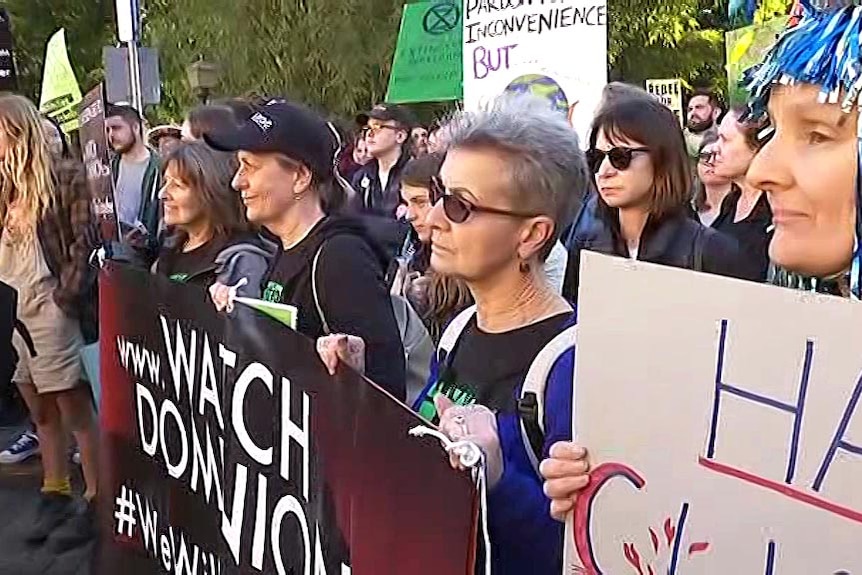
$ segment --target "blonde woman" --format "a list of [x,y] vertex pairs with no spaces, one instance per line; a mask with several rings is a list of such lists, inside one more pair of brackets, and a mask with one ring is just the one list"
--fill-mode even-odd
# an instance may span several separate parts
[[[50,543],[59,551],[81,544],[93,535],[93,499],[96,493],[97,429],[89,390],[82,383],[82,370],[79,354],[84,341],[81,328],[82,310],[89,308],[86,295],[91,292],[94,275],[87,262],[96,238],[83,170],[80,165],[53,159],[38,112],[31,102],[19,95],[0,95],[0,280],[18,290],[17,314],[24,327],[13,339],[19,360],[13,378],[27,404],[40,439],[44,474],[41,500],[35,524],[26,539],[32,544]],[[84,505],[74,505],[69,478],[66,435],[70,430],[79,446],[86,487]]]

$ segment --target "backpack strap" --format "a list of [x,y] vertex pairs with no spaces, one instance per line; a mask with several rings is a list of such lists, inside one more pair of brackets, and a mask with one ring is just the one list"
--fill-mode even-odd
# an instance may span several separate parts
[[452,351],[465,328],[476,314],[476,306],[472,305],[459,313],[448,325],[445,329],[438,345],[438,361],[442,362]]
[[311,276],[312,292],[315,305],[323,330],[326,335],[330,335],[331,331],[328,323],[326,319],[321,305],[317,287],[317,283],[316,278],[319,260],[325,244],[324,241],[319,247],[313,259],[312,264]]
[[544,426],[545,420],[545,389],[552,370],[560,357],[576,346],[577,325],[571,325],[551,340],[539,353],[533,361],[527,374],[521,390],[521,397],[518,403],[518,410],[522,436],[528,456],[534,468],[538,472],[539,464],[543,455],[543,449],[545,434]]
[[31,358],[32,357],[37,357],[38,355],[31,335],[24,323],[19,319],[15,320],[14,328],[19,334],[23,340]]

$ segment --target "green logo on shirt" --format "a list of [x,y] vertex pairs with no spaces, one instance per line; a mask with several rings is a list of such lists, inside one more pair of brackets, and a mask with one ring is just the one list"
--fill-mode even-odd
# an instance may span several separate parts
[[272,281],[268,281],[261,298],[265,301],[273,303],[279,303],[282,301],[284,286]]
[[422,402],[419,408],[419,414],[435,424],[439,421],[439,419],[434,402],[436,396],[441,394],[448,398],[454,403],[461,406],[470,405],[476,403],[477,397],[475,391],[468,386],[460,385],[456,382],[446,381],[437,381],[428,392]]
[[176,273],[169,276],[169,279],[175,282],[182,283],[186,283],[189,277],[189,273]]

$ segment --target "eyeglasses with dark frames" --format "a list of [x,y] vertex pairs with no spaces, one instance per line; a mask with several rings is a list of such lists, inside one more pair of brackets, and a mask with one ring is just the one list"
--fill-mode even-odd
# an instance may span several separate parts
[[453,223],[460,224],[465,222],[473,213],[483,213],[524,219],[541,216],[540,214],[501,209],[482,206],[472,203],[461,197],[446,190],[440,178],[436,176],[431,179],[431,200],[433,205],[442,199],[444,215]]

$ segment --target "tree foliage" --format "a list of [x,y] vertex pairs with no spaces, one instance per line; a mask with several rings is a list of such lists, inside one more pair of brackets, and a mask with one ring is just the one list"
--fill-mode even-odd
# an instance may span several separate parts
[[24,94],[37,99],[41,86],[45,47],[50,36],[59,28],[65,28],[67,44],[70,48],[70,60],[83,90],[95,84],[103,77],[102,60],[102,48],[114,41],[114,0],[61,1],[55,0],[7,0],[3,3],[9,13],[16,46],[16,63],[19,79],[19,88]]
[[336,113],[348,113],[367,106],[384,96],[401,12],[401,0],[347,1],[341,0],[152,0],[147,15],[147,33],[152,43],[161,50],[163,77],[173,79],[165,88],[167,110],[176,115],[193,101],[185,77],[185,67],[198,58],[203,57],[220,65],[222,78],[219,93],[226,95],[254,93],[286,95],[309,102]]
[[[202,57],[221,66],[221,82],[215,96],[241,95],[251,93],[291,96],[337,114],[350,114],[384,98],[403,0],[146,0],[144,15],[144,42],[159,49],[164,102],[154,112],[163,119],[178,119],[195,100],[186,80],[186,66]],[[681,78],[690,85],[724,85],[724,31],[728,28],[726,0],[609,0],[609,65],[613,78],[639,83],[648,78]],[[46,40],[58,27],[66,27],[72,62],[84,90],[102,78],[101,48],[115,42],[113,0],[7,0],[6,5],[12,15],[22,89],[30,95],[37,96]],[[787,12],[792,0],[762,0],[756,20]]]

